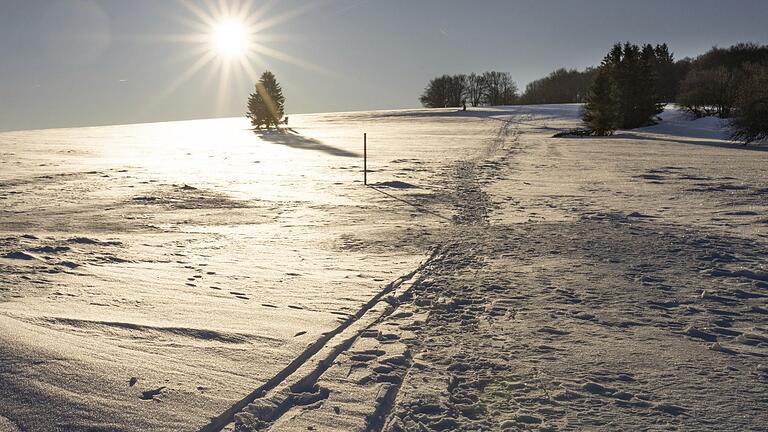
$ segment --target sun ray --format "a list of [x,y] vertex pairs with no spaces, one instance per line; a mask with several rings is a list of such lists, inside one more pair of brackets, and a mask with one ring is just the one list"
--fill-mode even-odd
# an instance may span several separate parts
[[321,6],[326,1],[318,0],[319,1],[310,2],[300,7],[293,9],[271,18],[270,19],[262,20],[254,24],[254,32],[260,32],[266,30],[276,25],[306,13]]
[[332,71],[307,60],[268,46],[269,42],[301,39],[296,35],[266,33],[267,30],[327,3],[326,0],[315,1],[274,15],[268,16],[278,2],[274,0],[263,1],[257,6],[255,2],[246,0],[179,0],[189,13],[177,18],[183,25],[190,29],[190,33],[157,35],[148,37],[155,41],[186,44],[191,47],[170,58],[169,62],[186,62],[193,59],[185,70],[150,101],[145,109],[156,105],[183,86],[203,69],[208,68],[204,80],[208,82],[214,82],[216,94],[214,108],[217,115],[224,112],[230,93],[246,81],[252,83],[242,88],[249,87],[253,92],[253,85],[259,78],[258,68],[267,66],[267,60],[272,59],[328,76],[339,76]]
[[243,3],[243,9],[244,21],[250,26],[254,26],[263,17],[271,10],[276,3],[274,0],[267,0],[260,8],[253,10],[249,15],[248,10],[246,3]]
[[181,75],[153,98],[148,102],[144,108],[145,110],[151,108],[163,100],[171,94],[204,67],[215,59],[215,54],[209,52],[202,56]]
[[[216,15],[205,11],[191,0],[187,0],[183,2],[183,3],[186,8],[194,15],[196,16],[199,22],[206,26],[210,26],[215,24],[216,20]],[[210,5],[208,4],[209,8],[210,10]]]
[[221,63],[221,69],[219,75],[219,85],[217,95],[216,106],[215,110],[217,115],[220,115],[223,111],[225,99],[230,82],[230,76],[232,69],[232,61],[226,61]]
[[248,76],[251,80],[251,81],[255,83],[258,79],[259,77],[258,73],[253,67],[251,63],[245,58],[241,58],[240,61],[243,68]]
[[305,69],[320,73],[329,76],[337,77],[338,74],[330,70],[301,59],[289,55],[280,51],[267,47],[263,44],[253,43],[253,51],[284,62],[305,68]]
[[213,3],[218,8],[214,11],[220,16],[227,17],[232,16],[229,9],[229,5],[227,1],[225,0],[219,0]]

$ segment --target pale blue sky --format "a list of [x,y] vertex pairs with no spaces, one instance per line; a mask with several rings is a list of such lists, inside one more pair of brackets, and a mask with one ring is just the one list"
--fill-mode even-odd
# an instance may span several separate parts
[[[279,0],[264,14],[263,21],[290,14],[288,18],[261,32],[275,40],[264,40],[264,45],[296,60],[302,65],[272,57],[250,60],[254,70],[272,69],[283,86],[289,113],[418,107],[418,97],[429,78],[445,73],[497,70],[510,72],[520,87],[560,66],[581,68],[598,63],[614,41],[655,42],[667,42],[677,58],[696,55],[715,45],[727,46],[740,41],[768,42],[768,1],[762,0],[647,0],[643,1],[585,0],[454,1],[450,0],[330,0],[315,2]],[[241,115],[252,84],[243,72],[222,88],[218,58],[169,92],[169,88],[202,56],[194,51],[201,45],[179,40],[179,35],[195,34],[195,16],[181,0],[0,0],[0,130],[126,123]],[[257,11],[265,1],[230,1]],[[206,8],[205,0],[196,3]]]

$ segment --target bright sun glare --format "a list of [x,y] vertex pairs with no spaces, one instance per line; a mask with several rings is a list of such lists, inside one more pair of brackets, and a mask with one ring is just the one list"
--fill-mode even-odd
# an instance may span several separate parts
[[234,19],[229,19],[218,22],[214,25],[211,32],[211,41],[213,48],[218,54],[226,56],[242,56],[248,51],[251,40],[250,32],[245,24],[241,21]]
[[233,88],[243,89],[244,84],[251,88],[257,82],[262,71],[267,68],[267,60],[282,62],[327,75],[334,75],[331,71],[312,63],[305,59],[292,56],[272,45],[294,36],[271,32],[275,27],[315,8],[323,2],[307,2],[300,6],[278,12],[274,10],[280,3],[274,0],[259,2],[252,0],[199,0],[183,2],[188,14],[180,19],[190,27],[190,31],[177,35],[168,35],[168,40],[185,42],[193,45],[192,49],[178,54],[181,59],[189,57],[195,58],[181,74],[150,102],[154,104],[167,97],[190,80],[194,75],[207,68],[211,78],[219,78],[215,107],[217,113],[223,112],[226,100]]

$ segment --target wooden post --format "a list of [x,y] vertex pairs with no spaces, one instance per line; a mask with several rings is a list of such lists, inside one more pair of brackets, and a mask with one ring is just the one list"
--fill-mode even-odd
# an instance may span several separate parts
[[367,133],[364,133],[364,185],[367,185]]

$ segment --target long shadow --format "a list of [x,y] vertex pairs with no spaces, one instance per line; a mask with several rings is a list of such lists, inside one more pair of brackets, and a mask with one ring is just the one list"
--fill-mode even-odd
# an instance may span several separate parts
[[373,185],[368,185],[369,188],[384,195],[413,207],[417,210],[424,213],[430,214],[437,217],[445,220],[449,222],[453,222],[452,219],[435,212],[424,207],[421,204],[412,202],[396,196]]
[[448,108],[426,109],[415,111],[391,112],[379,113],[378,116],[383,118],[390,117],[420,117],[443,118],[471,117],[482,118],[489,118],[502,121],[509,121],[493,117],[519,114],[546,115],[552,118],[566,117],[567,118],[577,116],[579,111],[569,104],[553,104],[549,105],[512,105],[500,107],[485,107],[481,110],[470,108],[465,112],[460,108]]
[[335,156],[344,157],[362,157],[359,153],[349,151],[326,144],[316,139],[305,137],[299,134],[294,130],[289,128],[285,128],[274,131],[253,130],[254,134],[263,140],[271,143],[288,146],[288,147],[306,150],[317,151]]
[[691,140],[681,139],[675,139],[668,136],[664,137],[657,137],[644,135],[640,135],[633,133],[622,133],[611,137],[618,139],[630,139],[654,141],[665,142],[673,142],[683,144],[685,144],[730,149],[738,149],[748,151],[768,152],[768,147],[753,144],[749,145],[746,145],[734,142],[730,142],[710,140],[690,139]]
[[[577,111],[560,106],[554,105],[552,106],[544,106],[539,109],[530,109],[536,107],[530,106],[508,106],[510,109],[487,108],[479,111],[472,110],[462,111],[461,108],[439,109],[424,111],[419,111],[388,113],[383,113],[378,116],[385,118],[406,118],[410,117],[421,118],[474,118],[497,121],[503,123],[524,125],[543,130],[559,130],[559,129],[536,123],[534,123],[516,118],[509,119],[498,116],[513,116],[519,114],[529,114],[541,116],[534,119],[536,121],[543,121],[564,118],[575,118],[574,113]],[[521,111],[518,107],[524,107],[527,111]]]

